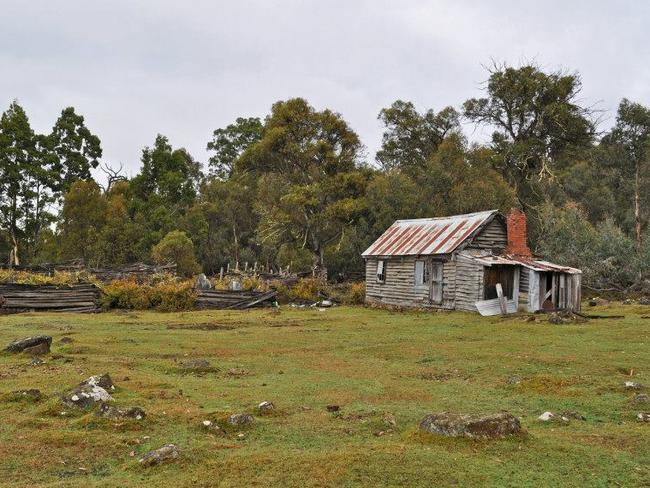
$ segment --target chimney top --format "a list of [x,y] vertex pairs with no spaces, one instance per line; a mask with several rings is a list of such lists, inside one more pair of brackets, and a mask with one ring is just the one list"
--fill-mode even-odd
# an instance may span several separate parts
[[507,242],[506,253],[518,256],[532,257],[532,254],[527,243],[527,220],[524,212],[513,207],[507,215]]

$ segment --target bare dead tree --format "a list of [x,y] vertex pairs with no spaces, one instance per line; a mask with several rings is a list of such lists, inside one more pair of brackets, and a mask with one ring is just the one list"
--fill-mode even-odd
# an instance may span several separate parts
[[119,164],[119,168],[115,168],[108,163],[104,164],[100,164],[100,168],[106,176],[107,180],[106,186],[102,188],[106,192],[110,191],[110,190],[114,184],[120,181],[127,181],[127,177],[123,173],[123,164],[121,163]]

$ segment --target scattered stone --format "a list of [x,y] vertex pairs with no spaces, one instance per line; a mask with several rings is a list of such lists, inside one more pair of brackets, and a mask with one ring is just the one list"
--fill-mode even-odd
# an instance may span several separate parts
[[637,419],[641,422],[650,422],[650,412],[642,412],[637,415]]
[[510,385],[515,385],[520,384],[523,380],[523,378],[521,376],[515,375],[507,378],[506,383]]
[[141,420],[146,417],[145,411],[139,407],[135,407],[121,408],[112,406],[105,403],[102,403],[96,414],[98,416],[113,419],[130,419]]
[[5,348],[5,351],[13,353],[25,352],[33,355],[37,355],[49,353],[52,340],[51,336],[41,335],[43,336],[33,336],[13,341]]
[[326,408],[328,412],[337,412],[340,410],[340,406],[339,405],[331,404],[329,405],[327,405]]
[[566,321],[561,315],[556,312],[550,314],[548,318],[548,322],[554,324],[562,324],[566,323]]
[[234,377],[238,377],[247,376],[249,373],[249,371],[245,369],[241,368],[232,368],[228,370],[228,375]]
[[80,408],[87,408],[94,405],[99,402],[103,402],[112,401],[113,399],[109,393],[104,388],[97,386],[80,386],[62,395],[61,400],[64,405]]
[[29,366],[39,366],[45,363],[44,362],[44,361],[38,357],[33,357],[29,364],[31,365]]
[[555,418],[556,417],[554,413],[549,411],[546,411],[538,417],[538,420],[546,422],[551,420]]
[[215,423],[209,420],[204,420],[201,424],[204,429],[210,432],[217,433],[223,433],[223,430]]
[[561,311],[557,312],[553,312],[548,315],[548,321],[549,323],[558,325],[562,324],[583,323],[587,321],[585,317],[577,315],[570,311]]
[[636,302],[632,299],[628,299],[630,298],[623,300],[622,304],[627,305],[632,305]]
[[110,377],[108,374],[92,376],[82,382],[76,387],[70,391],[65,393],[61,397],[62,403],[67,406],[81,408],[87,408],[95,405],[95,403],[112,401],[113,399],[107,390],[113,390],[114,386]]
[[180,457],[180,452],[177,446],[173,444],[167,444],[160,448],[146,453],[138,462],[143,466],[152,466],[175,460]]
[[18,390],[11,393],[12,398],[16,400],[21,399],[27,399],[31,401],[38,401],[42,398],[42,394],[40,390],[36,389],[24,389],[22,390]]
[[70,344],[74,342],[74,339],[66,336],[66,337],[61,338],[60,343],[63,344]]
[[212,285],[210,281],[208,279],[205,274],[201,273],[197,278],[196,284],[196,288],[202,290],[208,290],[212,289]]
[[384,414],[383,419],[382,419],[384,424],[390,427],[395,427],[396,425],[396,420],[395,416],[391,413],[388,413]]
[[92,376],[82,382],[79,386],[98,386],[107,390],[114,390],[115,387],[109,374],[105,373],[106,374]]
[[251,425],[254,421],[254,417],[249,414],[232,414],[228,419],[228,423],[234,426],[244,426]]
[[428,415],[420,422],[420,430],[430,433],[453,437],[462,436],[480,439],[495,439],[517,434],[521,433],[521,426],[519,420],[511,414],[506,412],[484,416],[475,416],[442,412],[444,413],[432,414]]
[[188,359],[180,362],[183,369],[191,371],[208,371],[212,370],[211,366],[209,361],[205,359]]
[[650,395],[644,393],[641,393],[637,394],[633,397],[633,401],[636,403],[650,403]]
[[560,415],[565,418],[570,419],[576,420],[585,421],[587,420],[585,416],[575,411],[565,411],[567,412],[562,412]]
[[268,401],[263,401],[258,405],[257,409],[259,414],[262,415],[267,415],[273,412],[275,408],[273,403]]
[[650,305],[650,297],[644,296],[638,300],[638,304],[641,305]]
[[23,350],[23,354],[34,356],[39,356],[47,354],[50,352],[50,346],[45,342],[26,348]]
[[577,412],[573,411],[564,412],[560,413],[556,413],[549,411],[547,411],[538,417],[538,420],[545,422],[551,421],[565,424],[569,423],[571,419],[583,421],[587,419],[582,415]]
[[322,300],[320,303],[320,307],[327,308],[328,308],[332,307],[333,303],[331,300]]
[[643,385],[642,385],[639,383],[631,381],[626,381],[624,384],[625,388],[631,390],[639,390],[643,389]]

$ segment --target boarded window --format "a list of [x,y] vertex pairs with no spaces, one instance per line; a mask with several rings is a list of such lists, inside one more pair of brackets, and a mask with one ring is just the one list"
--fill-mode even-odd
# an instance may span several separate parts
[[505,297],[512,300],[514,289],[514,278],[515,266],[500,265],[494,265],[484,268],[484,299],[487,300],[497,298],[496,284],[500,282]]
[[431,269],[431,299],[432,303],[437,304],[441,304],[443,297],[443,263],[439,262],[433,262]]
[[377,263],[377,280],[380,284],[385,282],[386,268],[386,261],[384,260],[379,260]]
[[415,260],[415,285],[420,286],[425,285],[429,283],[429,270],[426,261],[422,260]]

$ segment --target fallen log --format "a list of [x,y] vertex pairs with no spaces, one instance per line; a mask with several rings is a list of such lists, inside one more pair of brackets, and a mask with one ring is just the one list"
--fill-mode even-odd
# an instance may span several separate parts
[[574,311],[573,314],[587,319],[622,319],[626,317],[623,315],[590,315],[577,312]]

